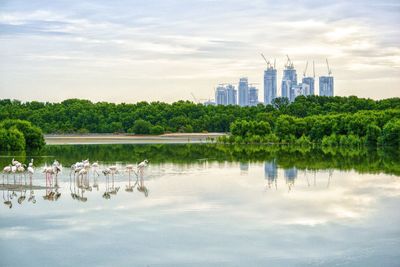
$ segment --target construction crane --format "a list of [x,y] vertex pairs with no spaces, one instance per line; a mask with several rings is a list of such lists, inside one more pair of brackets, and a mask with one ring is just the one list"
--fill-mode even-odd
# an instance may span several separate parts
[[272,67],[272,63],[271,65],[270,61],[267,60],[263,54],[264,53],[260,53],[267,65],[267,67],[268,69]]
[[191,94],[195,102],[195,103],[199,103],[198,99],[197,99],[193,93],[191,91]]
[[308,60],[306,63],[305,69],[303,73],[303,77],[306,77],[306,74],[308,66]]
[[284,66],[287,68],[292,68],[290,69],[294,68],[293,62],[291,60],[288,55],[286,55],[288,60],[287,61],[286,65]]
[[313,78],[315,78],[315,68],[314,59],[313,62]]
[[200,104],[201,103],[204,101],[208,100],[206,99],[197,99],[193,93],[191,91],[191,94],[195,102],[196,103]]
[[328,75],[331,76],[332,73],[330,68],[329,65],[328,60],[326,57],[326,62],[328,71]]

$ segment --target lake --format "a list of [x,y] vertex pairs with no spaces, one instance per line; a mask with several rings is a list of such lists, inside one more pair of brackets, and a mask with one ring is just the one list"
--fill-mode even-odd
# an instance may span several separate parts
[[[311,149],[288,147],[200,145],[187,145],[97,145],[47,146],[42,152],[1,153],[0,161],[2,168],[10,163],[13,158],[27,164],[33,157],[36,168],[31,188],[28,180],[22,179],[23,186],[9,187],[2,185],[3,202],[8,202],[0,207],[0,266],[7,266],[258,266],[400,266],[400,159],[398,151]],[[87,178],[80,181],[70,173],[69,165],[85,159],[99,162],[98,177],[91,168]],[[51,165],[55,158],[62,163],[64,169],[58,177],[58,189],[45,188],[46,180],[41,171],[45,165]],[[145,169],[142,181],[124,171],[127,164],[136,164],[145,159],[149,159],[149,166]],[[121,171],[108,179],[100,171],[114,164]],[[8,175],[8,183],[14,184],[14,175]],[[22,196],[26,197],[19,205],[18,200]],[[36,202],[28,201],[33,195]],[[46,197],[52,192],[54,197]]]

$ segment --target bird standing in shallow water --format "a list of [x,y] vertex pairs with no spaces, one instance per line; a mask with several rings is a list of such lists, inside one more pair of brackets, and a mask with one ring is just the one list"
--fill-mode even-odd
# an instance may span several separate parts
[[32,185],[32,179],[34,172],[33,159],[31,159],[31,161],[28,166],[27,170],[29,174],[30,181],[30,185]]

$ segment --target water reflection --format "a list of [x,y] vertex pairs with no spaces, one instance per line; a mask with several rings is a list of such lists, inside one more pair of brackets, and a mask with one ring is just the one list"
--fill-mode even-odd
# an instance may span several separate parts
[[[367,266],[397,266],[398,259],[400,217],[395,211],[400,204],[400,176],[392,175],[396,170],[396,159],[379,158],[379,162],[385,162],[390,167],[360,165],[364,160],[355,161],[353,157],[343,159],[341,168],[335,157],[306,159],[300,154],[275,151],[274,155],[259,151],[259,156],[223,161],[207,157],[197,148],[191,148],[192,157],[202,159],[180,162],[161,160],[154,162],[152,153],[144,153],[140,159],[131,159],[128,155],[106,154],[101,147],[96,147],[81,154],[67,149],[61,158],[62,150],[50,156],[35,159],[36,171],[33,176],[33,185],[13,181],[10,174],[9,184],[5,182],[1,186],[4,204],[0,210],[0,242],[2,253],[1,266],[13,266],[16,256],[20,261],[20,265],[46,265],[63,259],[60,265],[71,266],[131,266],[133,261],[138,266]],[[71,172],[69,167],[63,169],[59,176],[59,187],[46,188],[45,175],[40,171],[45,165],[50,166],[55,158],[66,167],[81,159],[99,160],[96,168],[94,160],[88,173]],[[137,170],[137,162],[148,157],[152,162],[141,177]],[[42,197],[53,190],[53,201],[45,201]],[[31,191],[38,201],[35,205],[29,200]],[[187,148],[173,152],[188,156]],[[140,147],[133,150],[157,152],[149,148]],[[63,257],[66,248],[74,257]],[[380,169],[391,174],[373,174]],[[95,157],[104,153],[112,158]],[[55,196],[57,192],[62,194],[56,202]],[[248,153],[239,149],[233,153]],[[159,148],[167,152],[173,148]],[[25,163],[32,157],[27,154]],[[11,161],[8,157],[4,166]],[[355,163],[350,166],[350,158]],[[330,169],[326,162],[332,163]],[[246,175],[241,175],[244,168]]]

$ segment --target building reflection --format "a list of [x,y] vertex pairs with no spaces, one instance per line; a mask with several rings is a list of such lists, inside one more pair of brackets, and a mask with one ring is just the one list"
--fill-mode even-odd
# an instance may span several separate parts
[[298,171],[296,167],[292,167],[290,168],[284,169],[284,175],[286,183],[288,186],[290,192],[295,183],[296,177],[297,179]]
[[266,180],[267,178],[268,184],[268,188],[272,188],[271,187],[273,183],[275,185],[275,189],[277,189],[278,168],[276,161],[276,159],[275,159],[271,161],[265,161],[264,164],[264,176]]
[[239,166],[240,168],[241,174],[247,174],[249,169],[249,163],[247,162],[240,162]]

